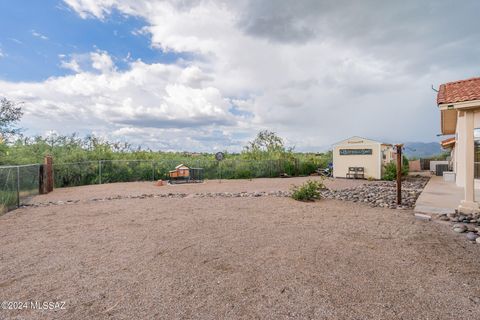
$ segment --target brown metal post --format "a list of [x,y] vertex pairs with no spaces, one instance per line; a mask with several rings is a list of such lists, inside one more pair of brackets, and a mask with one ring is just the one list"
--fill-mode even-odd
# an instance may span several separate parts
[[46,156],[45,157],[45,168],[46,178],[45,189],[45,193],[48,193],[53,191],[54,182],[53,173],[53,161],[52,156],[48,155]]
[[401,189],[402,171],[402,150],[403,144],[397,144],[396,146],[395,144],[396,150],[396,157],[397,162],[396,169],[397,177],[396,177],[397,197],[397,205],[401,205],[402,201]]

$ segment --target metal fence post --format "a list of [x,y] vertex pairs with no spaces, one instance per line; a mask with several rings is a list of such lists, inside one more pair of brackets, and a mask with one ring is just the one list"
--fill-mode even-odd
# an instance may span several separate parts
[[16,190],[17,194],[17,208],[21,207],[20,206],[20,167],[17,166],[17,186]]
[[234,170],[233,171],[233,175],[232,175],[234,179],[237,179],[238,178],[237,173],[237,161],[235,158],[233,161],[233,165],[232,165]]
[[152,181],[155,181],[155,163],[156,162],[152,161]]
[[39,194],[44,194],[45,192],[45,188],[44,171],[44,165],[42,164],[40,164],[38,168],[38,177],[39,183],[38,181],[39,189]]
[[102,184],[102,160],[99,160],[99,184]]
[[220,181],[221,183],[222,176],[222,172],[221,161],[218,161],[219,175]]

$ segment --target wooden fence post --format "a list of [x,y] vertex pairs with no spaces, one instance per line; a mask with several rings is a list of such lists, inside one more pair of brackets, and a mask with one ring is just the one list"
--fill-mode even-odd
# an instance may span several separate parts
[[44,161],[44,169],[46,177],[45,189],[45,193],[48,193],[53,191],[54,184],[53,169],[53,160],[52,156],[48,155],[46,155]]
[[403,144],[397,144],[396,146],[395,144],[396,152],[396,156],[397,164],[396,169],[397,175],[396,179],[397,197],[397,205],[401,205],[402,201],[401,185],[402,177],[402,163],[403,165],[402,150]]

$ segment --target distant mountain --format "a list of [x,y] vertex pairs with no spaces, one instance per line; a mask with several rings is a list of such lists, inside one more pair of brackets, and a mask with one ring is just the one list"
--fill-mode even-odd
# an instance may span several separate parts
[[443,153],[443,150],[438,142],[431,142],[427,143],[419,142],[408,142],[404,144],[404,154],[409,158],[426,158],[438,155]]

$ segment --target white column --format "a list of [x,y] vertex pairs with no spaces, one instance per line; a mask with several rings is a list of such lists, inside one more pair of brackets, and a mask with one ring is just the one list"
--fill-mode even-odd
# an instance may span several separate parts
[[465,170],[465,181],[464,192],[465,190],[464,198],[458,208],[458,211],[464,213],[470,213],[474,212],[479,211],[478,203],[475,202],[474,175],[474,111],[465,111],[465,122],[464,131],[465,151],[464,163],[463,163]]

